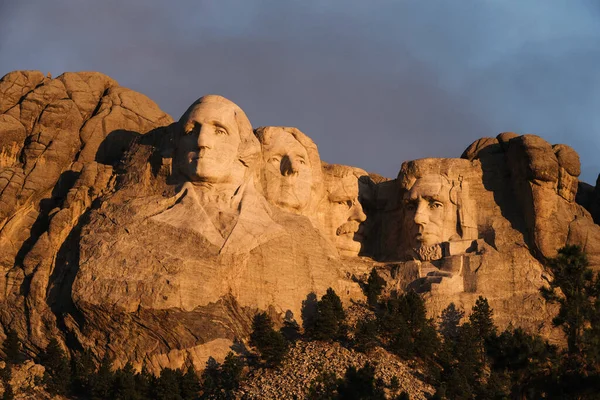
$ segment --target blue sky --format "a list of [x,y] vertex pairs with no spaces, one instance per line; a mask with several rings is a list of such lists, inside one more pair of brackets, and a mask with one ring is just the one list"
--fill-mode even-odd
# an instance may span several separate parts
[[404,1],[310,0],[116,1],[55,0],[51,1],[0,0],[0,75],[16,69],[36,69],[56,75],[66,71],[95,70],[111,76],[121,84],[148,95],[177,120],[190,103],[203,94],[219,93],[233,100],[246,111],[253,125],[285,125],[298,127],[315,140],[325,161],[348,164],[395,178],[402,161],[426,157],[458,157],[473,140],[505,131],[539,134],[551,143],[567,143],[581,155],[583,181],[594,184],[600,168],[600,2],[593,0],[424,0]]

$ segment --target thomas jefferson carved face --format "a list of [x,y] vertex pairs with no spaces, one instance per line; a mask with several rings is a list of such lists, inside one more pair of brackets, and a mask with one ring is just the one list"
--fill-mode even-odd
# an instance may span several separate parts
[[183,133],[179,140],[177,148],[179,160],[179,170],[192,182],[229,183],[235,182],[238,178],[236,173],[242,166],[238,159],[238,151],[241,141],[235,117],[235,106],[231,104],[215,102],[201,102],[190,110],[181,122]]
[[360,224],[366,220],[366,216],[359,201],[359,181],[354,168],[340,165],[329,165],[325,169],[328,197],[328,209],[326,213],[325,223],[326,233],[333,241],[340,254],[346,256],[357,256],[360,251],[362,237],[359,231]]
[[297,212],[301,211],[308,205],[311,195],[313,181],[311,165],[307,151],[301,143],[290,133],[280,128],[272,128],[268,141],[263,141],[263,155],[265,162],[263,174],[266,198],[272,203],[284,209]]
[[431,174],[418,178],[404,197],[405,227],[408,231],[412,248],[427,247],[447,241],[456,234],[457,222],[456,207],[450,200],[450,191],[451,187],[448,181],[440,175]]

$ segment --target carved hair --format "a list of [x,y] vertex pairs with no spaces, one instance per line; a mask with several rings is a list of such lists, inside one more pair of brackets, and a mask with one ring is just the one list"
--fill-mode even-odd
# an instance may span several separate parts
[[323,162],[322,165],[325,176],[330,179],[337,179],[344,178],[348,176],[353,175],[358,179],[365,176],[369,176],[367,172],[359,168],[344,165],[336,164],[328,164]]

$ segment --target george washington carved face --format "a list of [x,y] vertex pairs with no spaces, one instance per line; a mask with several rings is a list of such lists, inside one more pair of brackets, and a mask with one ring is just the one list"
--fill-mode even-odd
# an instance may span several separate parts
[[215,183],[232,181],[232,173],[238,158],[238,148],[241,142],[236,123],[233,106],[228,104],[212,103],[201,103],[193,108],[182,122],[183,134],[179,140],[178,149],[180,153],[180,170],[191,182],[200,181]]
[[189,181],[193,183],[200,183],[204,182],[212,184],[227,183],[239,184],[243,181],[246,171],[260,153],[260,146],[252,131],[250,123],[244,112],[234,103],[227,99],[216,95],[208,95],[201,98],[191,105],[181,118],[179,122],[179,130],[176,140],[176,165],[179,172]]

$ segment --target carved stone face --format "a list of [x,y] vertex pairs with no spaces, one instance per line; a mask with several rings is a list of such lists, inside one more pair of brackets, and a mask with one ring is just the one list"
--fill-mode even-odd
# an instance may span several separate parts
[[276,133],[272,135],[268,143],[263,145],[263,155],[265,162],[263,173],[263,178],[265,182],[265,194],[267,199],[281,208],[296,212],[302,211],[308,205],[311,195],[313,179],[311,166],[307,151],[302,144],[289,133],[279,128]]
[[328,208],[325,223],[326,233],[333,241],[340,254],[346,256],[357,256],[361,248],[361,236],[359,232],[360,224],[366,220],[366,216],[359,201],[359,182],[357,177],[352,172],[346,176],[339,178],[332,177],[327,179],[328,201]]
[[457,222],[456,207],[450,200],[450,184],[440,175],[432,175],[420,177],[405,195],[404,200],[404,226],[408,231],[412,247],[417,249],[434,245],[447,241],[456,233]]
[[241,141],[235,117],[235,109],[233,105],[223,103],[207,102],[196,105],[188,114],[186,119],[181,121],[183,132],[177,145],[180,171],[192,182],[229,183],[237,180],[236,173],[239,169],[238,150]]

